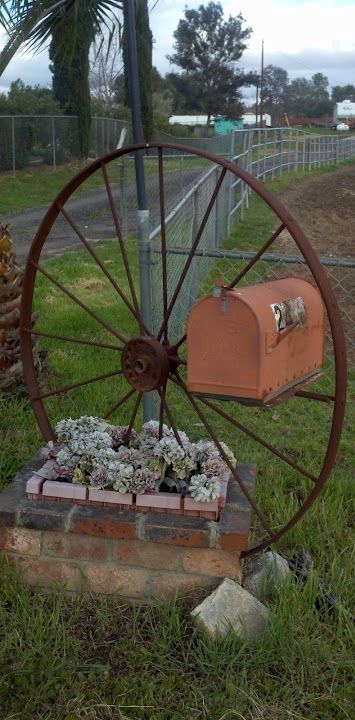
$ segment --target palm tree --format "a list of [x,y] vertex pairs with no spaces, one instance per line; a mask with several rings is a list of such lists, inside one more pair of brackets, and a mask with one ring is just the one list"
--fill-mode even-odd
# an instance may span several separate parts
[[[88,153],[90,121],[89,60],[90,47],[96,36],[106,33],[111,37],[119,25],[118,13],[124,8],[125,0],[12,0],[8,2],[0,0],[0,24],[6,31],[9,39],[0,55],[0,76],[17,51],[23,46],[39,52],[50,40],[50,57],[52,64],[54,94],[66,114],[74,114],[79,116],[79,129],[80,149],[83,157],[87,157]],[[145,49],[144,72],[141,76],[141,91],[150,93],[142,79],[148,74],[151,66],[151,53],[152,39],[149,27],[147,0],[136,0],[137,25],[142,16],[145,22],[143,33],[138,33],[137,39],[141,46],[148,43],[148,56]],[[149,62],[149,44],[150,46],[150,65]]]
[[[24,392],[24,386],[22,365],[20,349],[20,336],[19,319],[23,274],[17,263],[8,226],[0,224],[0,397]],[[45,360],[46,352],[42,351],[37,352],[34,347],[35,364],[37,369],[41,369],[42,364]]]

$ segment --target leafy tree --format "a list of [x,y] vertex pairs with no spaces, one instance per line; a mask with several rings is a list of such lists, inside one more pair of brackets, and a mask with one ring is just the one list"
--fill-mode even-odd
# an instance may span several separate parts
[[329,97],[328,87],[329,83],[327,78],[321,73],[317,73],[309,80],[303,77],[294,79],[290,84],[287,91],[287,111],[294,116],[303,117],[319,117],[331,113],[332,108],[332,104]]
[[191,109],[194,104],[199,105],[201,110],[207,114],[208,120],[212,114],[226,114],[240,102],[240,87],[255,83],[255,74],[244,74],[235,67],[247,46],[246,42],[252,32],[250,28],[243,28],[244,18],[240,14],[225,21],[222,7],[219,3],[211,2],[206,6],[201,5],[197,10],[185,9],[185,19],[180,20],[174,35],[175,41],[174,47],[175,53],[169,57],[170,62],[180,67],[184,71],[181,88],[196,92],[195,101],[189,92],[186,96],[186,109]]
[[[38,51],[51,40],[50,51],[52,63],[54,93],[65,112],[79,114],[80,142],[82,154],[86,157],[90,122],[90,99],[88,78],[89,72],[89,51],[94,38],[108,31],[111,37],[117,28],[117,14],[122,8],[123,0],[10,0],[0,0],[0,25],[7,31],[9,39],[0,55],[0,75],[15,54],[23,44]],[[136,0],[137,14],[137,27],[140,22],[137,34],[138,44],[145,45],[139,52],[145,59],[146,66],[141,69],[141,83],[142,93],[149,93],[149,65],[147,60],[149,44],[151,49],[152,38],[149,29],[147,6],[147,0]],[[148,98],[142,100],[143,111],[149,116],[149,103],[152,101]]]
[[287,71],[280,67],[270,64],[265,67],[264,73],[263,103],[265,112],[271,114],[273,125],[283,125],[285,108],[286,108],[287,95],[287,91],[289,80]]
[[172,113],[173,99],[173,94],[171,86],[168,80],[160,74],[156,67],[153,67],[151,76],[152,84],[152,90],[153,108],[154,114],[159,114],[168,116]]
[[350,84],[343,86],[337,85],[332,88],[331,99],[333,103],[343,102],[345,99],[355,103],[355,85]]
[[33,87],[29,85],[25,85],[22,80],[18,79],[11,83],[9,91],[7,95],[4,94],[0,95],[0,114],[19,115],[34,115],[57,114],[59,111],[59,105],[55,100],[50,89],[37,85]]

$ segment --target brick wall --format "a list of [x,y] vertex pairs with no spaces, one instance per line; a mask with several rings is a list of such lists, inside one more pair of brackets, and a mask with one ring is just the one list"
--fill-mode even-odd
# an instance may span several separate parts
[[[69,591],[89,590],[96,593],[116,593],[128,598],[164,598],[177,592],[184,593],[201,588],[214,588],[223,577],[238,578],[240,570],[240,552],[246,547],[250,524],[250,508],[235,481],[230,480],[226,505],[218,522],[194,517],[179,516],[163,513],[142,513],[27,499],[25,495],[25,485],[32,468],[17,477],[0,496],[0,548],[6,561],[19,569],[28,583],[48,587],[55,581],[63,582]],[[237,468],[251,491],[255,480],[255,467],[245,464]]]

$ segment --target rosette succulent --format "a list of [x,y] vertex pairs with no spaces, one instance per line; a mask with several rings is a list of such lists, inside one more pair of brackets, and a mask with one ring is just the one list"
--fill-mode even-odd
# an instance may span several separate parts
[[[84,415],[80,418],[63,420],[57,424],[56,430],[61,446],[50,444],[43,451],[44,457],[55,457],[53,476],[97,488],[112,487],[121,493],[130,492],[137,494],[162,487],[184,494],[188,491],[196,500],[208,502],[217,498],[220,491],[220,479],[229,468],[214,442],[203,440],[193,444],[184,431],[178,430],[179,441],[171,428],[162,425],[162,436],[159,440],[159,422],[152,420],[144,424],[140,433],[132,430],[128,444],[125,444],[128,426],[112,426],[98,418]],[[229,463],[235,464],[236,460],[229,447],[223,443],[219,444]]]
[[192,476],[189,485],[189,490],[191,495],[196,501],[203,502],[209,502],[218,499],[220,492],[220,482],[218,478],[213,476],[209,477],[204,473]]

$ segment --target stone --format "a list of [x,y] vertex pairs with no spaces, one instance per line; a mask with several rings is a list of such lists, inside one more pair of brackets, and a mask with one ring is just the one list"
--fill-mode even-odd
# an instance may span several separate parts
[[204,601],[192,610],[191,615],[199,626],[207,632],[212,637],[220,636],[224,637],[231,628],[241,640],[255,640],[265,632],[269,615],[269,610],[253,596],[233,580],[226,578]]
[[287,560],[274,551],[268,551],[257,556],[249,561],[247,574],[244,579],[243,586],[248,592],[261,601],[266,597],[272,595],[275,589],[280,587],[291,573]]

